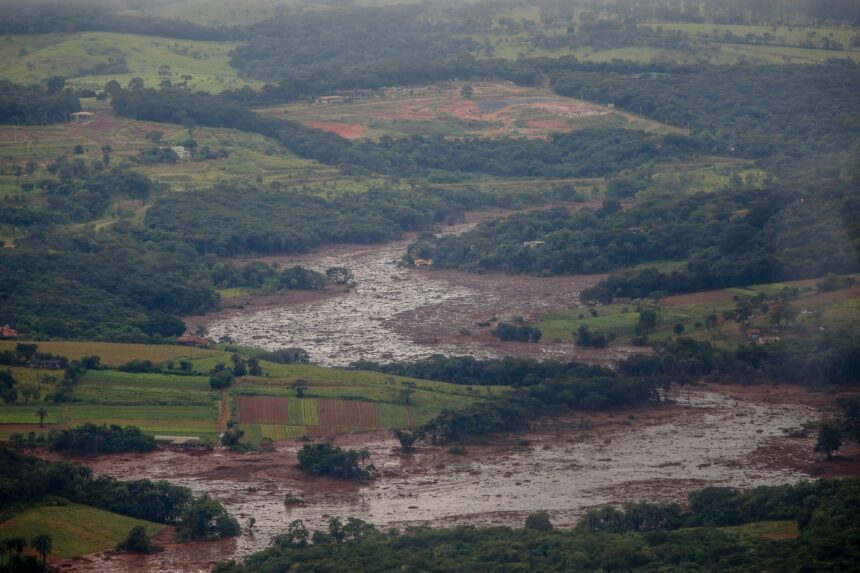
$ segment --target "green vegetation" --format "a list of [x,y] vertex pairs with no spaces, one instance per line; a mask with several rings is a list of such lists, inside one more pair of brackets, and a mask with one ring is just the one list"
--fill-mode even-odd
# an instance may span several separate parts
[[350,480],[363,480],[370,479],[371,473],[367,466],[369,455],[367,450],[358,451],[351,449],[346,450],[333,446],[327,442],[310,445],[306,445],[297,453],[300,469],[316,476],[325,476]]
[[36,535],[46,532],[50,534],[52,541],[52,555],[64,558],[74,558],[115,547],[132,528],[142,527],[148,535],[155,535],[163,529],[163,525],[125,516],[84,505],[72,503],[63,505],[45,505],[27,509],[0,523],[0,538],[21,537],[28,539]]
[[[291,523],[287,533],[278,537],[273,547],[248,558],[240,565],[232,561],[216,566],[215,573],[257,573],[276,570],[288,563],[298,564],[298,572],[323,566],[360,568],[366,571],[384,571],[404,567],[425,571],[485,571],[497,567],[503,558],[506,567],[542,572],[557,571],[560,561],[568,571],[620,570],[628,571],[685,570],[722,571],[777,570],[851,568],[858,557],[856,546],[849,540],[856,530],[858,479],[802,483],[795,486],[761,487],[745,492],[722,488],[709,488],[692,494],[689,512],[683,514],[677,506],[642,503],[629,506],[622,511],[610,507],[591,511],[575,530],[555,530],[544,520],[530,516],[525,529],[460,527],[452,529],[415,528],[402,533],[396,530],[384,533],[358,520],[350,519],[345,527],[338,518],[331,519],[328,532],[316,531],[312,537],[300,521]],[[761,538],[776,531],[788,531],[790,535]],[[788,524],[761,523],[766,520],[790,520]]]
[[142,35],[101,32],[82,32],[84,33],[5,36],[0,52],[4,56],[0,65],[0,75],[13,82],[27,84],[38,83],[47,78],[57,76],[64,77],[74,88],[100,91],[106,82],[113,80],[125,85],[133,78],[142,78],[145,85],[156,86],[165,81],[185,85],[195,90],[215,92],[247,86],[258,86],[259,82],[245,80],[229,63],[229,54],[238,44],[229,42],[208,42],[162,38]]
[[[0,511],[8,512],[51,499],[64,498],[69,501],[144,520],[176,525],[181,537],[192,539],[200,539],[218,537],[233,537],[238,534],[238,528],[234,520],[227,515],[223,507],[206,496],[196,497],[186,488],[172,485],[165,481],[153,482],[148,480],[122,481],[105,476],[94,478],[89,468],[61,462],[54,463],[19,455],[3,447],[0,451],[0,475],[9,493],[3,497]],[[118,532],[112,546],[122,539],[123,532]]]

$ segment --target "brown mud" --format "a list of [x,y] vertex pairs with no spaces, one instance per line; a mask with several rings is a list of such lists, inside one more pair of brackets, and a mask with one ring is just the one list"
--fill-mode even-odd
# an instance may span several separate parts
[[[844,458],[828,462],[812,452],[806,422],[831,416],[835,396],[782,385],[733,386],[710,384],[673,391],[670,402],[603,413],[579,413],[540,420],[526,433],[488,438],[484,443],[466,444],[466,454],[454,455],[445,447],[422,446],[415,454],[401,454],[388,432],[336,436],[336,445],[368,448],[381,476],[367,485],[305,476],[294,466],[302,441],[282,442],[271,452],[234,453],[225,451],[193,454],[161,450],[150,454],[92,458],[85,461],[98,473],[124,478],[166,479],[218,498],[243,525],[243,534],[234,541],[166,545],[164,552],[151,556],[116,556],[110,552],[78,562],[71,571],[206,571],[219,559],[239,558],[264,547],[293,520],[302,519],[309,528],[322,528],[331,516],[357,516],[381,528],[420,525],[443,526],[461,524],[520,526],[529,513],[546,509],[557,526],[571,527],[584,512],[595,506],[642,500],[684,502],[690,492],[709,485],[748,487],[789,482],[820,475],[858,475],[858,452],[846,451]],[[302,500],[300,504],[284,505],[287,492]],[[247,526],[250,516],[257,521],[252,531]]]
[[[604,351],[577,347],[570,343],[543,340],[539,343],[501,342],[489,333],[498,320],[512,320],[516,315],[533,322],[549,310],[578,307],[581,291],[595,284],[606,275],[554,277],[545,278],[497,273],[481,275],[458,271],[407,268],[398,263],[413,236],[380,245],[332,245],[308,254],[253,259],[320,270],[332,267],[348,267],[353,271],[358,286],[335,296],[328,292],[247,297],[236,301],[238,308],[228,308],[200,317],[188,317],[185,322],[192,328],[204,326],[213,340],[226,337],[238,344],[261,347],[270,350],[293,346],[307,348],[314,362],[329,366],[342,366],[358,360],[390,361],[415,359],[435,354],[468,354],[481,358],[516,356],[565,359],[610,364],[634,352],[632,347],[616,346]],[[443,228],[442,233],[462,233],[483,221],[504,218],[520,211],[497,209],[469,214],[464,222]],[[538,208],[564,207],[573,211],[600,205],[595,202],[546,204]]]

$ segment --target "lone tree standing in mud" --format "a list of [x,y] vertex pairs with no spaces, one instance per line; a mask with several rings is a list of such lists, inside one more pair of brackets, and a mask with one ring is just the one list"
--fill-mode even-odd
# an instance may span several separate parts
[[818,438],[813,451],[818,452],[825,453],[828,460],[832,459],[832,455],[841,448],[843,435],[839,424],[832,421],[824,422],[819,431]]

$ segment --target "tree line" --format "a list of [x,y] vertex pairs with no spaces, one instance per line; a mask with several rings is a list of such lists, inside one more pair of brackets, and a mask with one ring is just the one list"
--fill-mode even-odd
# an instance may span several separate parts
[[88,467],[61,462],[48,462],[33,457],[21,455],[5,448],[0,448],[0,475],[3,495],[0,495],[0,510],[7,511],[40,502],[51,495],[139,519],[174,525],[181,537],[188,539],[231,537],[238,534],[238,525],[222,506],[207,496],[195,497],[188,488],[172,485],[165,481],[155,482],[148,480],[122,481],[107,476],[95,477]]
[[[860,557],[857,545],[860,479],[814,481],[790,486],[767,486],[745,491],[723,488],[707,488],[691,495],[689,512],[684,513],[676,506],[638,503],[619,510],[610,508],[591,511],[574,530],[556,530],[545,513],[532,514],[523,528],[462,526],[454,528],[411,528],[403,532],[393,529],[383,532],[360,520],[332,518],[327,530],[309,532],[301,521],[293,521],[270,549],[248,556],[241,564],[234,561],[218,564],[213,573],[266,573],[290,567],[297,572],[346,569],[379,572],[396,570],[473,572],[525,570],[539,572],[570,571],[659,571],[668,570],[713,571],[818,571],[851,570]],[[772,540],[720,530],[720,526],[748,523],[770,519],[788,519],[797,521],[801,533],[797,539]]]

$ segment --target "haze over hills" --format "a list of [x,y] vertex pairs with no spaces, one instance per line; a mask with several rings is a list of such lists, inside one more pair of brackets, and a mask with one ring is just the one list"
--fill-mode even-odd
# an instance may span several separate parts
[[0,572],[5,571],[573,571],[848,571],[857,560],[860,345],[860,9],[854,1],[490,0],[472,2],[373,0],[76,0],[0,1],[0,542]]

